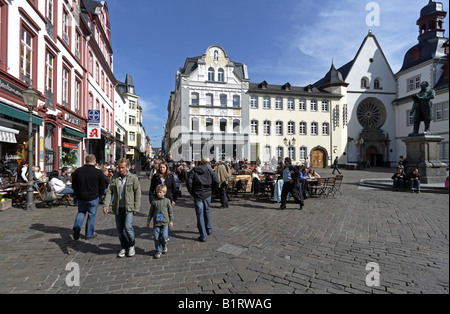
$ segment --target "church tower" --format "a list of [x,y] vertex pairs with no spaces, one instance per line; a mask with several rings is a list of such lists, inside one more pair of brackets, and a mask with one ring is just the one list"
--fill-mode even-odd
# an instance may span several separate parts
[[435,2],[430,0],[428,4],[421,11],[420,17],[417,22],[417,24],[419,27],[419,42],[429,39],[438,37],[439,38],[443,38],[445,33],[444,24],[444,20],[446,16],[447,12],[443,11],[443,4],[440,2]]

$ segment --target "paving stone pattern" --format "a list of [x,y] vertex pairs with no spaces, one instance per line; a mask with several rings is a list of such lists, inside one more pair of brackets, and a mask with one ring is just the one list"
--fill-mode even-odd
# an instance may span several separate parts
[[[394,294],[449,293],[449,196],[445,194],[418,194],[359,188],[358,183],[362,178],[385,178],[391,175],[391,169],[374,169],[366,171],[344,171],[343,196],[325,199],[307,199],[305,209],[299,212],[297,204],[289,203],[285,211],[275,210],[279,205],[267,199],[256,200],[253,196],[232,201],[229,209],[219,209],[220,203],[216,200],[212,204],[213,233],[205,243],[194,241],[198,236],[193,201],[182,185],[183,194],[175,206],[175,222],[168,248],[169,252],[158,260],[154,259],[153,232],[145,227],[149,205],[148,199],[149,179],[141,178],[143,194],[142,211],[134,217],[136,237],[136,256],[120,259],[115,256],[120,248],[113,215],[98,211],[96,225],[97,239],[74,241],[71,237],[76,207],[39,208],[33,211],[13,209],[0,213],[0,293],[77,294],[130,293],[188,294],[302,294],[306,293],[349,294],[383,293]],[[368,287],[366,265],[373,262],[379,265],[380,287]],[[79,266],[80,285],[71,287],[66,284],[66,279],[73,269],[65,267],[73,262]],[[322,176],[331,175],[329,168],[321,171]]]

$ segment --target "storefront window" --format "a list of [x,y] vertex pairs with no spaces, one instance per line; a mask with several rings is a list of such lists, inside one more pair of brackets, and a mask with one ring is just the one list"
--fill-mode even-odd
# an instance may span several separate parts
[[61,156],[62,162],[62,166],[67,167],[70,169],[80,167],[80,150],[78,142],[77,144],[69,142],[63,142],[63,144]]

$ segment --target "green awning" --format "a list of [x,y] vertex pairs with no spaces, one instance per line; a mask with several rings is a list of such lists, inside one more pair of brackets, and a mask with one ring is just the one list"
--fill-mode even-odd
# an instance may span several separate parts
[[66,127],[62,130],[65,132],[71,135],[82,138],[85,138],[85,134],[80,132],[67,127]]
[[[12,107],[2,103],[0,103],[0,113],[10,117],[14,118],[27,122],[29,121],[29,117],[28,112],[23,111]],[[44,125],[43,124],[43,119],[35,116],[33,114],[32,119],[33,124],[40,126]]]

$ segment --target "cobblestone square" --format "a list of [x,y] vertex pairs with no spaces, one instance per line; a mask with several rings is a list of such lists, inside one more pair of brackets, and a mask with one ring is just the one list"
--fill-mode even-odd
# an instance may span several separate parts
[[[77,209],[73,207],[39,208],[33,211],[13,209],[0,213],[0,293],[75,294],[81,293],[100,294],[106,293],[209,294],[275,294],[334,293],[364,294],[368,293],[415,294],[449,294],[449,195],[437,193],[414,194],[359,186],[360,180],[368,178],[390,178],[391,169],[376,169],[364,171],[344,171],[343,196],[307,199],[303,210],[299,211],[296,204],[289,203],[285,211],[277,211],[278,204],[267,199],[256,200],[252,195],[231,202],[229,209],[219,209],[220,201],[212,201],[213,232],[205,243],[196,242],[198,235],[193,201],[182,184],[182,196],[174,207],[175,220],[167,252],[160,260],[153,259],[154,247],[152,230],[145,227],[149,205],[148,198],[149,180],[141,176],[142,195],[142,211],[135,216],[136,252],[135,257],[119,259],[115,256],[120,248],[113,214],[104,215],[100,209],[97,214],[96,239],[75,241],[70,238]],[[372,271],[365,268],[370,262],[379,265],[380,286],[369,287],[366,282]],[[73,269],[70,262],[79,266],[79,286],[68,287]],[[331,176],[331,169],[322,169],[322,176]]]

